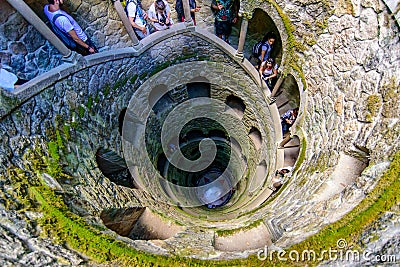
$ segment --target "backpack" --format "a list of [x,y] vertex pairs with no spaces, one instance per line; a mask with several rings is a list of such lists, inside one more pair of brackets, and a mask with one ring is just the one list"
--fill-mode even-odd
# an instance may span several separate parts
[[140,1],[130,0],[125,0],[127,1],[123,1],[122,4],[123,4],[126,15],[128,18],[128,11],[127,9],[130,2],[132,2],[136,5],[135,14],[133,18],[135,20],[137,15],[138,9],[138,8],[142,8],[141,3]]
[[260,54],[261,56],[262,47],[264,44],[262,40],[258,42],[253,45],[252,52],[252,56],[256,58],[259,58]]
[[[50,22],[52,28],[54,33],[58,36],[67,47],[72,50],[75,50],[77,46],[77,44],[68,33],[66,33],[60,29],[55,25],[56,19],[62,16],[66,17],[65,15],[61,14],[56,14]],[[68,20],[68,17],[67,18]]]

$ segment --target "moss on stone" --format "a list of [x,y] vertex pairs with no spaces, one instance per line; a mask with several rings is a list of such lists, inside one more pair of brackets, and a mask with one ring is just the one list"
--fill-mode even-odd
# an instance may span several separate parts
[[367,99],[367,108],[370,113],[372,117],[375,117],[378,113],[382,104],[382,103],[381,99],[379,95],[369,95]]
[[62,169],[59,163],[60,158],[58,149],[59,149],[58,143],[52,141],[48,143],[48,148],[49,156],[44,158],[44,161],[46,165],[46,172],[53,177],[57,178],[61,176],[62,170]]
[[85,108],[84,107],[80,105],[78,108],[78,114],[80,118],[83,118],[85,114]]
[[238,228],[226,230],[218,230],[215,232],[219,237],[223,237],[230,236],[236,234],[240,232],[244,232],[257,227],[263,223],[263,219],[260,219],[250,224],[250,225]]
[[131,77],[130,82],[132,84],[137,80],[138,76],[136,73],[135,75]]
[[90,97],[88,97],[86,106],[88,109],[90,111],[92,107],[93,103],[93,99],[91,95],[88,96]]
[[129,79],[129,77],[123,77],[125,78],[121,78],[118,80],[117,81],[114,85],[112,89],[114,91],[126,85]]
[[111,88],[109,84],[106,84],[103,89],[104,90],[102,90],[104,97],[107,97],[110,92]]
[[[301,67],[298,63],[299,59],[295,51],[304,52],[305,48],[301,43],[297,41],[294,35],[295,29],[289,18],[275,1],[271,0],[266,0],[273,5],[282,19],[284,25],[288,36],[287,41],[287,51],[285,51],[287,55],[286,59],[287,61],[285,64],[292,67],[300,75],[305,91],[306,87],[306,83],[303,72]],[[286,76],[288,70],[285,70],[284,76]]]
[[[157,256],[134,250],[124,243],[102,233],[86,224],[83,219],[70,212],[64,203],[62,197],[41,183],[33,183],[27,181],[37,181],[37,179],[26,179],[26,173],[21,170],[12,170],[9,174],[14,180],[13,186],[20,181],[18,198],[22,196],[29,196],[24,201],[28,207],[39,207],[44,216],[40,219],[39,224],[47,236],[52,237],[55,241],[65,243],[69,247],[89,257],[91,261],[100,263],[117,264],[121,266],[171,266],[175,265],[184,266],[215,266],[216,262],[220,266],[258,266],[261,262],[253,255],[246,259],[223,261],[203,261],[185,258]],[[338,239],[345,238],[349,245],[354,245],[365,228],[372,224],[386,211],[391,209],[399,200],[400,179],[398,179],[400,171],[400,151],[394,157],[390,166],[371,193],[352,211],[337,222],[326,227],[317,234],[296,245],[292,246],[287,250],[303,251],[307,249],[312,249],[318,253],[330,247],[334,248]],[[287,261],[283,262],[275,258],[268,264],[276,266],[286,266],[295,262]],[[261,220],[249,225],[246,229],[258,226],[262,222]],[[220,234],[231,235],[241,228]],[[311,261],[304,261],[310,265],[315,265],[319,262]],[[26,185],[30,186],[29,193],[26,193]],[[36,202],[41,205],[31,205]]]
[[68,124],[64,124],[63,127],[63,133],[65,137],[66,141],[70,141],[71,140],[70,129],[70,125]]

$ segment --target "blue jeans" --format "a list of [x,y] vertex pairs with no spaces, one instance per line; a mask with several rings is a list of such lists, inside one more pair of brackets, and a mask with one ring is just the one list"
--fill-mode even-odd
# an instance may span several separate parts
[[135,32],[139,40],[141,40],[150,34],[149,28],[147,24],[146,27],[146,34],[145,34],[140,30],[136,28],[134,28],[134,32]]

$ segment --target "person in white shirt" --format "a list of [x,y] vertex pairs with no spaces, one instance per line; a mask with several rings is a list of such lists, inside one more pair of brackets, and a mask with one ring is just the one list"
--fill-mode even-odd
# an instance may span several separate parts
[[15,87],[15,83],[17,82],[18,78],[16,75],[2,68],[0,68],[0,87],[9,91],[13,91]]
[[13,91],[15,89],[19,86],[28,81],[26,80],[20,79],[13,73],[3,68],[2,64],[0,62],[0,87],[9,91]]
[[[52,24],[64,33],[68,34],[76,44],[75,48],[68,45],[72,49],[83,55],[93,54],[97,52],[97,49],[93,43],[84,32],[77,22],[66,12],[60,8],[63,4],[63,0],[48,0],[48,4],[44,6],[44,12],[47,17]],[[57,17],[53,23],[53,19],[56,15]]]
[[144,38],[150,34],[150,31],[146,19],[147,21],[148,15],[143,9],[139,0],[131,0],[131,1],[127,1],[126,11],[127,11],[128,18],[139,40],[143,39]]
[[148,11],[148,15],[150,20],[153,22],[154,28],[158,31],[168,29],[173,23],[172,19],[170,18],[171,14],[171,10],[169,5],[166,1],[162,0],[156,0],[150,7]]
[[273,58],[268,58],[266,61],[262,62],[261,66],[260,67],[259,72],[262,78],[265,82],[269,89],[272,91],[275,84],[276,84],[278,72],[278,64],[275,64],[275,62]]

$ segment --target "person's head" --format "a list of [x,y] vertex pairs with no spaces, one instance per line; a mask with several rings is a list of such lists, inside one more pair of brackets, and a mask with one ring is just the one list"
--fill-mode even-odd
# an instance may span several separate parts
[[54,5],[55,4],[62,5],[63,4],[63,0],[48,0],[48,3]]
[[155,2],[155,6],[156,10],[160,12],[164,11],[166,7],[164,1],[162,0],[156,0]]
[[274,38],[270,38],[267,40],[268,44],[272,46],[275,42],[275,39]]
[[298,114],[299,108],[295,108],[294,110],[293,108],[293,113],[296,117]]
[[272,68],[274,64],[274,59],[272,58],[268,58],[265,62],[265,66],[268,68]]
[[272,46],[275,42],[276,38],[276,34],[273,32],[267,32],[263,39],[263,42],[268,42],[268,44]]

